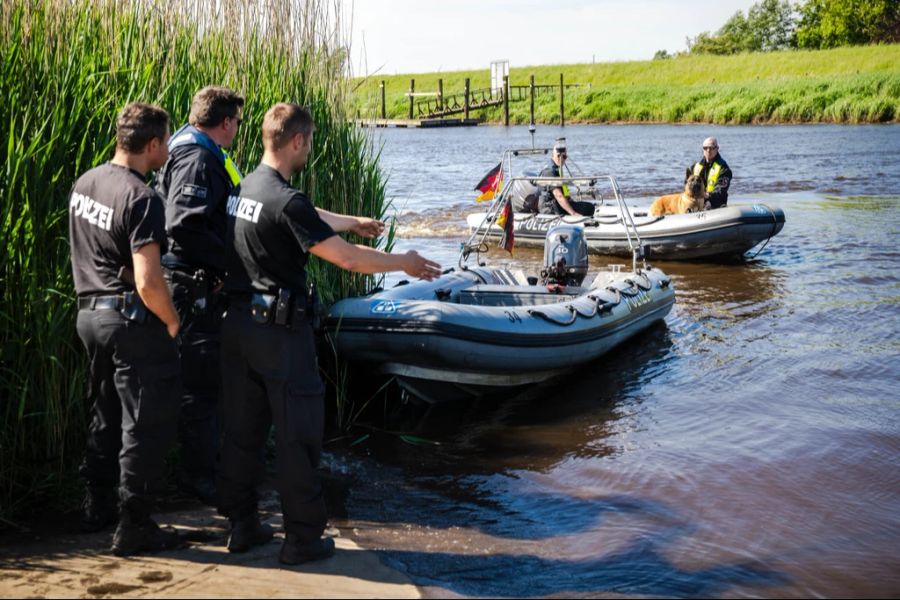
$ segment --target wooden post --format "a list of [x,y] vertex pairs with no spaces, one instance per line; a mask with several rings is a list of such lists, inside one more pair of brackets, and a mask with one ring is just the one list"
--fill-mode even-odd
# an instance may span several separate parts
[[564,82],[563,73],[560,73],[560,126],[564,126],[565,122],[564,95]]
[[534,105],[535,87],[534,76],[533,73],[530,77],[530,123],[533,124],[535,123],[534,114]]
[[442,78],[438,78],[438,87],[437,106],[438,110],[442,111],[444,107],[443,104],[443,82]]
[[510,88],[509,83],[509,75],[504,75],[503,91],[502,92],[503,96],[504,114],[504,122],[505,126],[509,126],[509,92]]
[[381,110],[381,119],[386,119],[385,93],[385,82],[383,79],[380,83],[380,88]]
[[413,119],[414,101],[415,84],[415,80],[411,78],[410,82],[410,86],[409,90],[410,94],[409,99],[409,112],[408,117],[411,121]]
[[467,120],[469,119],[470,89],[470,78],[465,78],[464,97],[464,119]]

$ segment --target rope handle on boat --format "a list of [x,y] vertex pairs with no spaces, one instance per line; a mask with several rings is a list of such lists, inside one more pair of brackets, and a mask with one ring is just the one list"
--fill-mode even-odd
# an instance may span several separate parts
[[540,318],[550,323],[562,326],[568,326],[574,324],[579,316],[585,319],[591,319],[599,315],[600,316],[611,311],[614,307],[620,303],[621,297],[614,302],[607,302],[595,296],[587,296],[593,303],[592,310],[588,313],[583,313],[573,305],[565,305],[570,313],[570,319],[563,321],[555,318],[540,310],[531,309],[527,311],[529,315]]
[[773,218],[773,223],[772,232],[757,252],[753,256],[748,258],[748,260],[752,260],[756,258],[765,248],[774,235],[777,228],[777,218],[773,210],[766,204],[760,204],[760,206],[764,206],[770,213]]
[[[584,313],[572,304],[566,305],[571,317],[567,320],[559,320],[540,310],[531,309],[526,312],[532,316],[560,326],[566,326],[574,324],[579,316],[586,319],[590,319],[611,312],[613,308],[622,302],[623,297],[633,297],[642,292],[652,290],[653,286],[652,281],[646,273],[639,273],[647,283],[643,284],[630,278],[624,280],[630,287],[624,291],[612,286],[607,286],[604,290],[615,295],[615,301],[606,301],[596,295],[589,295],[585,297],[593,303],[593,309],[588,313]],[[671,283],[671,278],[659,280],[659,287],[665,290]]]

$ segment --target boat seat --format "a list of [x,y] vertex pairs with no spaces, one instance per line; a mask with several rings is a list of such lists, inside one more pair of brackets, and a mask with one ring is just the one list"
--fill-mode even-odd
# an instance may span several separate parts
[[543,286],[525,285],[482,284],[469,287],[460,291],[458,300],[459,304],[483,306],[527,306],[551,304],[571,300],[587,291],[583,288],[568,288],[565,293],[552,292]]
[[483,269],[477,268],[473,270],[486,282],[503,286],[528,286],[529,284],[527,277],[521,269],[514,270],[491,268],[493,269]]

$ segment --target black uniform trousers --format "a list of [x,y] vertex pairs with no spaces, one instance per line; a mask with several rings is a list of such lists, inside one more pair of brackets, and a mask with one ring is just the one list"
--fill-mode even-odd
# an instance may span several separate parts
[[161,321],[150,315],[143,324],[128,320],[115,309],[92,310],[84,309],[77,313],[77,330],[90,358],[90,377],[88,391],[91,408],[86,455],[79,471],[89,487],[110,489],[118,484],[122,507],[138,520],[148,517],[152,507],[152,497],[164,487],[165,453],[174,440],[181,392],[177,346]]
[[[212,481],[215,477],[215,464],[219,447],[219,405],[221,374],[220,369],[221,331],[225,303],[221,294],[209,294],[203,311],[199,313],[194,310],[195,297],[192,286],[176,281],[170,281],[173,301],[181,322],[181,371],[184,392],[182,398],[178,429],[178,439],[181,446],[181,469],[187,478],[204,478]],[[186,278],[191,276],[182,271]]]
[[[555,197],[546,195],[541,198],[540,212],[546,214],[567,215],[566,211],[560,206]],[[570,206],[579,214],[583,216],[593,216],[595,207],[594,203],[583,201],[577,201],[569,199]]]
[[257,508],[257,487],[262,481],[265,471],[263,451],[272,424],[275,431],[277,488],[280,494],[285,531],[298,536],[301,542],[311,542],[319,538],[324,530],[327,518],[321,484],[316,470],[321,456],[324,422],[324,387],[318,373],[313,332],[309,320],[299,320],[290,327],[258,324],[253,321],[246,302],[231,300],[224,323],[222,341],[223,393],[225,430],[217,483],[221,513],[234,520],[253,513]]

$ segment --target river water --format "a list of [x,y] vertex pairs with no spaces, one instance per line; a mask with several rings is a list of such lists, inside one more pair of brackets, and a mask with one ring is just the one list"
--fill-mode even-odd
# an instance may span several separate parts
[[[685,166],[699,158],[702,139],[713,134],[735,174],[729,204],[764,202],[785,209],[786,227],[757,257],[742,264],[660,262],[675,283],[676,305],[665,321],[562,381],[515,398],[404,415],[395,405],[382,409],[406,419],[404,426],[376,423],[416,434],[416,439],[376,431],[353,447],[333,445],[326,455],[327,467],[350,482],[335,521],[436,597],[470,596],[893,597],[900,595],[900,375],[900,126],[655,126],[540,127],[535,143],[548,146],[560,134],[567,138],[570,157],[584,172],[615,174],[628,200],[648,204],[656,194],[678,191]],[[397,250],[415,248],[449,266],[455,265],[466,214],[474,209],[472,188],[506,148],[532,146],[527,127],[481,127],[464,129],[376,131],[398,226]],[[533,272],[540,267],[541,251],[517,249],[513,263]],[[493,251],[487,260],[500,264],[511,260],[504,251]],[[591,256],[592,267],[623,260]]]

